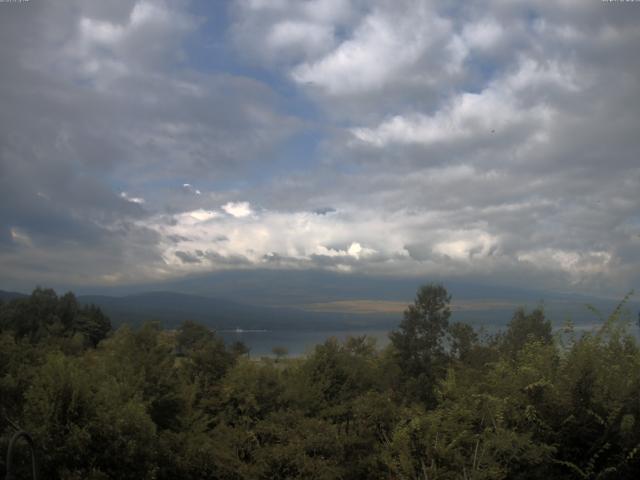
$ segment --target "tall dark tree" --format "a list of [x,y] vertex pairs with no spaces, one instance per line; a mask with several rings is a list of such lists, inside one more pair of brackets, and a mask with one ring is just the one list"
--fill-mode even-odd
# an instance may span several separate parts
[[531,313],[527,313],[521,306],[515,312],[502,339],[502,348],[505,352],[513,356],[517,354],[528,341],[538,341],[545,344],[550,344],[553,339],[551,322],[545,316],[543,308],[536,308]]
[[96,347],[99,342],[105,338],[111,329],[111,323],[109,318],[103,313],[99,307],[92,305],[84,307],[76,318],[75,321],[75,330],[83,334],[86,340],[92,347]]
[[478,343],[478,336],[472,326],[465,323],[455,322],[449,327],[450,341],[450,352],[452,357],[468,363],[471,357],[471,353]]
[[178,330],[176,339],[177,347],[180,354],[188,354],[203,347],[215,339],[215,335],[213,331],[205,326],[189,320],[182,322]]
[[451,297],[442,285],[434,284],[423,285],[418,291],[414,303],[404,311],[404,318],[397,329],[389,335],[395,351],[396,359],[402,371],[403,377],[403,386],[407,395],[423,402],[430,407],[435,405],[435,389],[437,381],[445,375],[447,355],[446,356],[444,341],[451,312],[449,306]]
[[76,326],[74,323],[79,312],[80,307],[75,296],[72,292],[69,292],[58,298],[57,309],[57,313],[63,328],[67,332],[76,333],[72,331]]

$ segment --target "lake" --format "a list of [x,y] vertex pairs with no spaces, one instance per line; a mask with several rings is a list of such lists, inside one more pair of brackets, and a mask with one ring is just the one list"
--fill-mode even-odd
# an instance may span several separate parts
[[283,347],[287,349],[290,356],[300,356],[312,351],[314,346],[322,343],[330,337],[335,337],[340,340],[344,340],[349,336],[359,336],[366,335],[375,338],[379,348],[387,345],[389,341],[388,336],[389,330],[343,330],[309,331],[261,330],[253,330],[239,331],[230,330],[216,332],[228,344],[238,341],[243,342],[250,350],[250,357],[258,357],[272,355],[273,347]]
[[[330,337],[335,337],[341,341],[350,336],[359,336],[366,335],[374,338],[378,348],[382,348],[389,344],[388,335],[391,329],[353,329],[349,330],[301,330],[297,331],[285,330],[222,330],[217,332],[224,340],[228,344],[238,341],[243,342],[250,350],[250,357],[273,356],[272,349],[276,347],[283,347],[287,349],[289,356],[301,356],[311,352],[315,345],[323,343]],[[505,323],[489,323],[479,324],[475,323],[474,328],[483,336],[482,331],[486,334],[493,334],[506,328]],[[602,323],[583,323],[574,326],[577,336],[590,331],[594,332],[600,327]],[[630,323],[628,331],[640,341],[640,331],[636,325]],[[554,331],[562,331],[564,325],[559,322],[553,322]]]

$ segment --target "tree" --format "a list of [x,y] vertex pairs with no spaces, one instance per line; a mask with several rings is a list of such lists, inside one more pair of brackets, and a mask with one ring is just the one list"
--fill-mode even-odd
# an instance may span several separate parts
[[516,310],[508,326],[507,332],[502,339],[502,347],[504,351],[514,357],[526,344],[531,341],[538,341],[544,344],[549,344],[553,341],[551,322],[545,318],[543,308],[536,308],[529,314],[521,307]]
[[457,358],[463,362],[468,363],[473,349],[478,342],[478,336],[472,326],[464,323],[456,322],[448,329],[451,337],[451,355],[455,358]]
[[108,317],[103,313],[99,307],[92,305],[84,307],[76,318],[75,321],[75,329],[79,332],[83,334],[89,344],[95,348],[101,340],[103,340],[111,330],[111,323]]
[[79,312],[80,307],[75,296],[72,292],[69,292],[58,298],[57,313],[63,328],[66,332],[72,331],[75,327],[74,323]]
[[239,358],[245,356],[249,356],[250,352],[250,348],[242,341],[237,340],[233,342],[228,348],[230,352],[234,358]]
[[429,284],[423,286],[418,290],[414,304],[409,306],[404,313],[404,318],[397,329],[390,334],[390,338],[395,351],[396,359],[403,373],[404,392],[415,399],[422,401],[428,406],[435,406],[435,388],[437,380],[443,377],[446,370],[446,362],[447,358],[444,346],[444,339],[448,326],[448,321],[451,314],[449,306],[451,297],[442,285]]
[[130,395],[131,390],[136,388],[136,377],[116,379],[104,369],[94,366],[88,368],[87,358],[72,358],[58,353],[48,356],[44,364],[38,368],[32,384],[26,393],[22,422],[44,453],[41,465],[43,471],[47,472],[47,478],[99,478],[144,479],[154,478],[156,427],[146,410],[145,402],[137,395]]
[[182,323],[177,332],[176,343],[176,347],[181,354],[188,354],[204,346],[215,339],[215,335],[213,331],[205,326],[189,320]]
[[272,352],[276,357],[276,361],[278,361],[282,359],[287,356],[289,352],[287,348],[282,346],[276,346],[272,348]]

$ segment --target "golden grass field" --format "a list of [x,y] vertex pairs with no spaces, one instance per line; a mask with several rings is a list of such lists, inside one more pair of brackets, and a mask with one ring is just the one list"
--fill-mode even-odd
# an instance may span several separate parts
[[[401,314],[407,307],[407,303],[400,301],[372,300],[368,299],[355,299],[351,300],[344,300],[306,304],[301,307],[306,310],[320,312],[338,312],[362,314]],[[520,304],[496,300],[472,300],[466,301],[462,300],[451,304],[451,311],[476,311],[502,309],[513,309]]]

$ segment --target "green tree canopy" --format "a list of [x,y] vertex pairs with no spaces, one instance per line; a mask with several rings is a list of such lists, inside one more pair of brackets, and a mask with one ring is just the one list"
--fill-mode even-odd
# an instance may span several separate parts
[[504,335],[501,340],[502,348],[507,352],[513,356],[524,347],[525,344],[531,341],[538,341],[549,345],[553,339],[551,322],[545,316],[544,311],[541,307],[534,309],[531,313],[527,313],[522,306],[515,311]]
[[406,393],[432,406],[435,400],[435,388],[437,380],[443,376],[446,369],[445,337],[451,312],[449,306],[451,297],[442,285],[430,284],[422,286],[418,291],[414,303],[405,310],[403,319],[398,328],[389,335],[396,352],[396,359],[402,371]]

